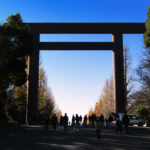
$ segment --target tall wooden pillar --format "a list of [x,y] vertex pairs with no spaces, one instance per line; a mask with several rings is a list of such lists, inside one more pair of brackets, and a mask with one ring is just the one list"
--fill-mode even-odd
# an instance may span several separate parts
[[114,81],[114,87],[115,95],[116,107],[116,111],[117,113],[121,112],[125,112],[126,108],[124,107],[126,107],[125,102],[125,98],[124,81],[124,71],[123,54],[123,40],[122,33],[114,33],[112,36],[112,41],[114,42],[113,57],[113,65]]
[[39,67],[39,35],[38,33],[34,33],[34,38],[33,42],[34,42],[33,44],[34,48],[32,56],[30,58],[29,75],[29,83],[28,104],[28,120],[30,124],[35,123],[37,122],[38,106],[38,89]]

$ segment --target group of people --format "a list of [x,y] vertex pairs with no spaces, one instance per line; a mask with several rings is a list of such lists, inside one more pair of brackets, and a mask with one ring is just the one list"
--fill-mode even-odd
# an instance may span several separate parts
[[125,112],[125,116],[124,114],[122,120],[117,113],[114,119],[113,118],[111,115],[108,117],[109,118],[104,120],[104,117],[102,114],[98,117],[96,115],[92,114],[89,118],[89,120],[90,120],[93,127],[93,123],[96,129],[97,138],[100,139],[101,137],[101,132],[102,128],[104,125],[104,121],[106,122],[106,127],[108,124],[109,126],[111,122],[115,119],[116,133],[120,133],[122,132],[122,128],[124,125],[125,132],[127,135],[128,131],[128,126],[130,121],[126,113]]
[[[56,129],[57,123],[58,125],[58,120],[56,114],[55,114],[50,118],[49,116],[45,117],[44,122],[45,129],[48,129],[50,124],[51,124],[54,132]],[[64,131],[67,131],[68,125],[68,117],[66,113],[65,114],[65,115],[60,117],[60,124],[61,122],[64,127]]]
[[[72,124],[70,124],[69,119],[67,115],[67,113],[65,113],[65,115],[60,117],[60,125],[63,125],[65,133],[67,130],[69,125],[74,129],[77,131],[78,131],[80,126],[85,127],[87,126],[87,120],[89,120],[89,125],[94,128],[95,126],[97,138],[100,139],[101,137],[101,132],[103,125],[104,127],[104,122],[106,122],[106,126],[109,125],[115,118],[116,133],[121,133],[122,131],[122,127],[124,126],[126,135],[128,132],[128,128],[129,120],[126,112],[121,121],[119,115],[116,115],[114,119],[111,115],[106,119],[104,121],[104,117],[102,113],[100,116],[96,116],[96,114],[92,114],[91,116],[87,117],[87,115],[85,115],[82,123],[82,116],[77,114],[72,116]],[[48,129],[50,123],[52,125],[53,129],[54,132],[56,129],[57,123],[58,125],[58,120],[56,114],[55,114],[50,118],[48,115],[44,120],[45,129]]]
[[48,129],[50,124],[52,125],[53,129],[54,132],[56,128],[57,123],[58,125],[58,120],[56,114],[55,114],[50,118],[48,114],[44,119],[44,123],[45,129]]
[[99,117],[97,116],[95,115],[97,114],[93,114],[89,116],[89,124],[94,128],[95,125],[94,124],[97,119],[98,121],[98,117],[103,123],[104,121],[104,117],[102,113]]
[[[76,115],[73,115],[72,118],[72,125],[71,123],[72,128],[76,130],[77,131],[78,131],[80,126],[81,126],[82,122],[82,116],[80,114],[80,117],[77,113]],[[85,119],[85,118],[84,117],[84,119]],[[85,122],[85,121],[84,120],[84,122]]]
[[[65,113],[65,115],[60,117],[60,121],[59,124],[62,125],[63,125],[64,129],[64,131],[67,131],[68,125],[71,125],[72,128],[77,130],[78,131],[80,126],[83,125],[84,127],[87,126],[87,115],[84,116],[83,123],[82,122],[82,116],[77,114],[72,116],[72,122],[71,124],[67,115],[67,113]],[[58,120],[56,115],[55,113],[52,117],[46,116],[44,119],[44,123],[45,129],[48,129],[49,125],[51,124],[53,128],[54,132],[56,128],[56,127],[58,124]]]
[[71,124],[68,122],[69,120],[66,112],[65,115],[60,117],[60,125],[63,125],[64,126],[64,130],[66,133],[68,126],[68,124]]

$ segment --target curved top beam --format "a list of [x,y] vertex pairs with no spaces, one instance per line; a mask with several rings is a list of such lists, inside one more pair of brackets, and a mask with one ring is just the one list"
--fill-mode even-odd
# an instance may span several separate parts
[[40,34],[42,33],[47,34],[45,33],[60,34],[93,34],[91,33],[98,34],[102,33],[109,34],[116,33],[116,32],[128,34],[133,34],[138,33],[136,34],[143,33],[144,33],[146,29],[145,28],[145,23],[27,23],[30,27],[32,31]]

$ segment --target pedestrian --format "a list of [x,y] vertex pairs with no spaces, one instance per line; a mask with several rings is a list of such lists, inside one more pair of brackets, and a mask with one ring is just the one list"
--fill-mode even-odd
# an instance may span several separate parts
[[116,120],[116,133],[118,133],[118,130],[121,134],[122,130],[122,125],[121,121],[119,117],[117,117]]
[[60,121],[60,125],[63,125],[63,116],[61,114]]
[[75,129],[75,116],[73,114],[72,119],[72,128]]
[[65,115],[63,118],[64,131],[66,132],[68,127],[68,117],[66,112]]
[[112,123],[113,119],[112,115],[109,115],[108,120],[108,125],[110,126]]
[[58,124],[58,122],[56,114],[55,113],[52,117],[51,121],[53,129],[54,133],[55,132],[57,124]]
[[96,130],[97,139],[101,139],[101,132],[103,125],[103,121],[99,118],[101,117],[97,117],[94,123]]
[[79,118],[80,122],[80,125],[82,125],[82,118],[81,114]]
[[94,123],[96,120],[96,114],[92,114],[92,128],[94,128]]
[[102,113],[100,116],[100,119],[103,123],[104,121],[104,115]]
[[125,130],[125,134],[128,134],[128,130],[129,120],[127,113],[126,112],[124,116],[123,114],[122,124],[124,125]]
[[87,115],[84,116],[83,126],[86,127],[87,125]]
[[45,129],[48,129],[49,125],[49,116],[48,116],[44,118],[44,123]]
[[89,125],[91,128],[92,124],[92,115],[89,115]]
[[80,118],[77,113],[75,118],[76,122],[76,126],[75,124],[76,130],[77,132],[79,130],[80,122]]

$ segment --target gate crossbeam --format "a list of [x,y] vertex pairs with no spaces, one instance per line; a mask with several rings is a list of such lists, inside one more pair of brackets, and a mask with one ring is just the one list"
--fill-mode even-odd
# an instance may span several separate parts
[[114,46],[114,43],[112,42],[40,42],[39,47],[42,50],[112,50]]
[[143,33],[145,30],[145,24],[143,23],[28,23],[33,32],[37,32],[41,34],[43,33],[44,34],[64,34],[88,34],[86,33],[93,34],[111,34],[117,32],[134,34],[135,33]]

